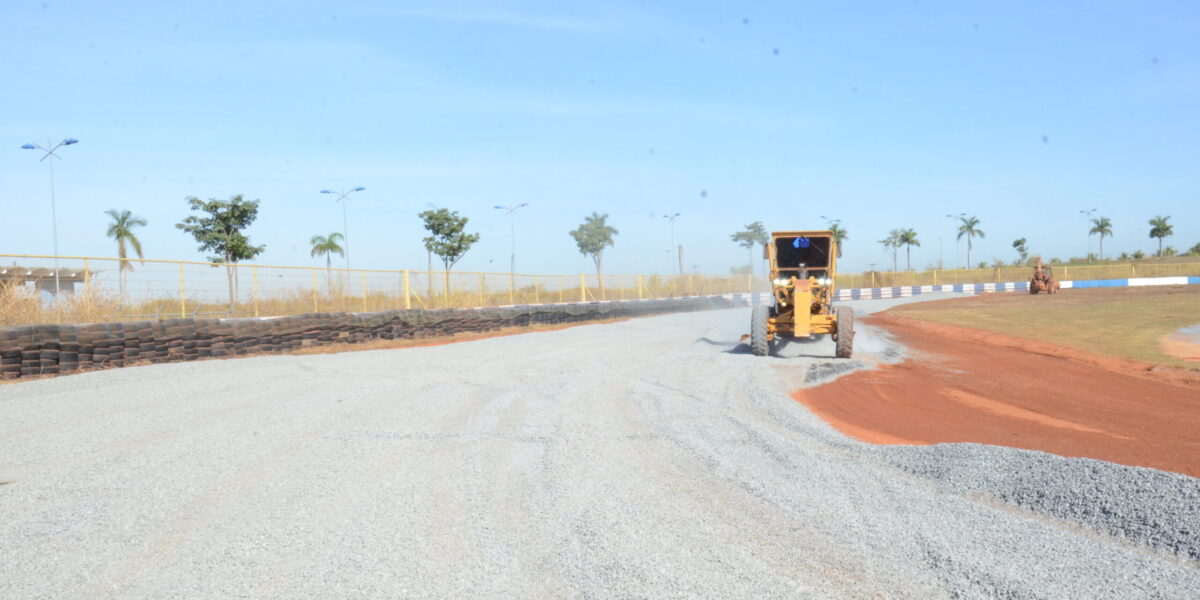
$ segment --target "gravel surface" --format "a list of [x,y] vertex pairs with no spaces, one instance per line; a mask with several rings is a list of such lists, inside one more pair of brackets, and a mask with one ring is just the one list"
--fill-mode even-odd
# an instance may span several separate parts
[[[749,325],[748,309],[673,315],[436,347],[307,356],[277,356],[130,368],[0,386],[0,494],[0,598],[356,598],[360,597],[603,598],[1187,598],[1199,595],[1200,480],[1148,470],[987,446],[873,447],[841,436],[788,397],[787,392],[878,361],[899,361],[904,349],[864,326],[856,339],[859,359],[833,360],[831,341],[790,345],[773,358],[755,358],[736,342]],[[861,314],[896,301],[853,303]]]

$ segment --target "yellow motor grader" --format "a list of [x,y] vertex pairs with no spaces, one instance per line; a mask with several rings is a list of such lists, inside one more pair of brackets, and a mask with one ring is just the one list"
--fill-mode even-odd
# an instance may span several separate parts
[[769,262],[774,305],[758,304],[753,307],[750,340],[751,349],[754,355],[767,356],[775,339],[808,338],[823,334],[829,334],[835,342],[835,357],[850,358],[853,350],[854,316],[852,307],[833,307],[834,280],[839,252],[832,230],[773,232],[769,243],[764,250],[764,256]]

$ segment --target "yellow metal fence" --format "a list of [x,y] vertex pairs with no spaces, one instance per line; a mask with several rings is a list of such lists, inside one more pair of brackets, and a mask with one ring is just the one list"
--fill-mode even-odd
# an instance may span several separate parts
[[314,312],[366,312],[397,309],[429,309],[657,298],[749,292],[767,289],[765,280],[747,275],[691,275],[675,276],[604,274],[536,275],[526,274],[292,267],[249,264],[229,265],[190,261],[143,260],[90,257],[0,254],[0,325],[95,322],[193,317],[221,317],[276,316]]
[[[277,316],[313,312],[365,312],[406,308],[429,309],[658,298],[769,291],[765,278],[746,275],[657,275],[587,274],[549,275],[443,271],[345,269],[244,264],[233,266],[193,261],[139,260],[90,257],[0,254],[0,325],[95,322],[193,317]],[[1030,278],[1030,267],[1003,268],[840,274],[836,281],[838,288],[855,288],[1020,281]],[[1059,280],[1109,279],[1135,277],[1200,276],[1200,262],[1141,262],[1097,265],[1054,265]]]

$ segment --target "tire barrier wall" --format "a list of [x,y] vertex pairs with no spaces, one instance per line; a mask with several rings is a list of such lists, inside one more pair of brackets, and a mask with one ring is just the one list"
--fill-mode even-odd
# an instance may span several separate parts
[[369,313],[319,313],[263,319],[199,319],[191,318],[71,325],[37,325],[0,328],[0,379],[67,374],[85,370],[119,367],[135,364],[175,362],[256,354],[282,353],[309,346],[382,340],[424,338],[542,324],[563,324],[605,319],[747,306],[750,294],[653,300],[518,306],[474,309],[404,310]]

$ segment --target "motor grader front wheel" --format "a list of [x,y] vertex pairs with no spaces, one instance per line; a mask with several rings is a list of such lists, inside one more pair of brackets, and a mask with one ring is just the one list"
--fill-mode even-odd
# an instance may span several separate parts
[[759,304],[754,306],[752,310],[751,341],[750,347],[753,354],[757,356],[767,356],[769,352],[768,325],[769,315],[769,307],[765,305]]
[[835,356],[838,358],[851,358],[853,352],[854,328],[854,315],[853,308],[849,307],[836,307],[834,310],[837,326],[837,331],[835,337]]

